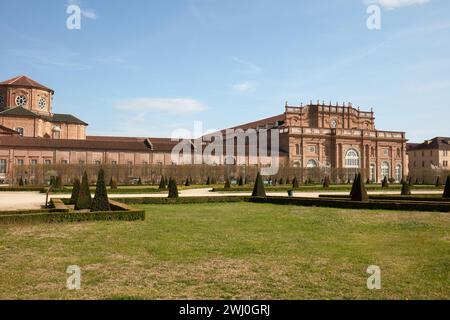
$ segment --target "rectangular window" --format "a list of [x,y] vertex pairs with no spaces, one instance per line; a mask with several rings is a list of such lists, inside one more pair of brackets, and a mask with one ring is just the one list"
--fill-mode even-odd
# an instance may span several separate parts
[[15,131],[17,131],[22,138],[24,135],[24,128],[19,128],[21,127],[15,129]]
[[101,161],[100,160],[96,160],[95,159],[94,164],[98,166],[101,165]]
[[31,176],[35,176],[36,172],[36,168],[38,164],[38,160],[36,159],[31,159],[30,162],[30,170]]
[[6,174],[7,170],[7,160],[3,159],[0,159],[0,174]]
[[384,156],[388,156],[389,154],[389,149],[384,149]]
[[61,164],[63,165],[67,165],[68,163],[68,161],[66,160],[61,160]]
[[111,161],[112,166],[113,165],[117,165],[117,161],[113,161],[115,160]]
[[127,162],[128,170],[128,175],[131,176],[133,175],[133,163],[130,161]]
[[24,160],[22,159],[17,159],[17,165],[20,166],[24,166]]
[[300,145],[296,145],[296,155],[300,155]]
[[51,165],[52,164],[51,160],[46,159],[44,162],[45,165]]

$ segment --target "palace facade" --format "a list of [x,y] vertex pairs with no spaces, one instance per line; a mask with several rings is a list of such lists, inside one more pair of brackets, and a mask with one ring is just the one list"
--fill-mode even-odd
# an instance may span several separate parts
[[[171,152],[179,142],[163,138],[107,137],[87,135],[87,124],[73,115],[54,113],[53,106],[53,90],[25,76],[20,76],[0,83],[0,181],[11,182],[15,180],[14,168],[18,166],[57,165],[126,165],[130,166],[177,165],[182,160],[174,160]],[[283,114],[233,128],[231,129],[279,130],[280,139],[279,164],[300,168],[319,169],[330,169],[365,170],[369,179],[380,182],[385,176],[400,181],[407,173],[406,138],[404,132],[379,131],[375,128],[375,119],[373,111],[362,111],[349,104],[335,105],[312,102],[308,105],[292,106],[286,105]],[[235,165],[249,165],[254,162],[248,158],[234,160]],[[216,165],[227,164],[225,153],[217,155]],[[265,165],[270,159],[262,159],[258,164]]]

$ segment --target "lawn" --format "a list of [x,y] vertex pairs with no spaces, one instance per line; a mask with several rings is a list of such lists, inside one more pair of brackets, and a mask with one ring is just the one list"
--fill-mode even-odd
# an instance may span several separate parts
[[[21,298],[80,299],[185,299],[414,299],[450,299],[450,215],[435,213],[413,213],[341,210],[322,208],[311,208],[244,203],[225,204],[159,205],[143,206],[147,211],[146,222],[101,222],[73,224],[2,226],[0,230],[0,299]],[[65,287],[66,277],[65,270],[70,265],[79,265],[82,270],[82,290],[69,292]],[[382,271],[382,291],[369,291],[366,286],[368,276],[365,271],[369,265],[378,265]]]

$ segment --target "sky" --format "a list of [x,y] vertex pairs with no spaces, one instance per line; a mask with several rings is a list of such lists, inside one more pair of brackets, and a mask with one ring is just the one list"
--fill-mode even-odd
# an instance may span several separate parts
[[[183,129],[193,131],[195,121],[202,121],[204,130],[225,128],[283,113],[286,100],[291,105],[316,101],[349,102],[366,110],[375,109],[377,130],[406,131],[411,142],[419,142],[437,136],[450,136],[450,0],[131,0],[127,1],[91,0],[1,0],[0,29],[2,37],[0,48],[0,77],[2,81],[18,75],[25,75],[55,90],[54,113],[71,113],[89,123],[88,135],[103,135],[155,137],[170,137],[175,130]],[[66,27],[69,5],[78,5],[81,9],[81,30],[71,30]],[[368,6],[380,8],[380,30],[370,30],[366,25],[373,12],[367,13]]]

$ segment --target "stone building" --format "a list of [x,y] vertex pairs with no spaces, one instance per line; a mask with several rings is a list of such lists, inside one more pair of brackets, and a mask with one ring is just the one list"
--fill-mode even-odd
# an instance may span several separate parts
[[449,163],[450,163],[450,137],[436,137],[419,144],[408,144],[408,148],[407,152],[409,159],[409,169],[411,176],[418,182],[435,183],[437,175],[441,177],[443,182],[450,169]]
[[[185,155],[176,160],[171,153],[179,142],[163,138],[105,137],[86,135],[87,124],[73,115],[54,113],[53,106],[54,91],[25,76],[20,76],[0,83],[0,181],[11,182],[17,179],[16,167],[90,165],[135,166],[180,165]],[[277,130],[280,138],[279,161],[282,166],[323,170],[326,175],[330,172],[346,172],[346,176],[339,176],[340,180],[352,178],[355,171],[363,171],[369,179],[380,182],[385,176],[400,181],[407,173],[406,138],[403,132],[378,131],[375,127],[375,119],[373,111],[362,111],[349,104],[335,105],[320,103],[310,104],[303,106],[286,106],[283,114],[233,128],[244,130],[253,129],[258,132],[262,129]],[[248,166],[255,162],[247,156],[242,159],[233,156],[233,164],[239,166]],[[216,155],[217,159],[214,164],[218,166],[229,164],[225,150]],[[271,160],[266,158],[256,159],[256,165],[264,165]],[[33,180],[34,170],[26,170],[28,179]],[[190,140],[189,150],[193,153],[195,144]],[[129,175],[133,176],[133,170],[129,169]]]

